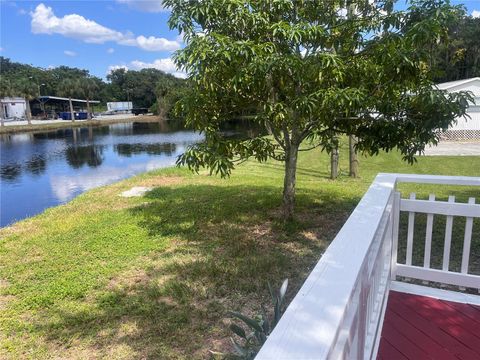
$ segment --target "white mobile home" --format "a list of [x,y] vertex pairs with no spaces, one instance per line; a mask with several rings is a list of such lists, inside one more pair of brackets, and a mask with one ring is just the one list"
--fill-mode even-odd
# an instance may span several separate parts
[[470,105],[466,113],[471,117],[469,118],[461,118],[457,119],[457,123],[451,126],[445,134],[445,138],[450,139],[480,139],[480,77],[477,77],[468,79],[449,82],[438,84],[437,87],[442,90],[445,90],[449,92],[468,91],[472,92],[474,95],[474,99],[475,103]]
[[0,103],[1,107],[0,116],[4,119],[9,119],[22,118],[22,119],[26,117],[26,102],[24,98],[18,97],[6,97],[1,99],[0,98]]

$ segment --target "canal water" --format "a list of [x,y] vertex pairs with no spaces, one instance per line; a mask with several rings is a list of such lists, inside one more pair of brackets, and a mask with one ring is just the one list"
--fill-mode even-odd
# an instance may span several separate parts
[[203,139],[201,135],[185,129],[178,123],[163,122],[159,123],[133,123],[117,124],[100,127],[89,127],[37,133],[25,133],[0,136],[0,227],[39,213],[49,207],[64,203],[87,190],[114,182],[148,170],[171,166],[175,163],[177,156],[185,151],[186,147]]

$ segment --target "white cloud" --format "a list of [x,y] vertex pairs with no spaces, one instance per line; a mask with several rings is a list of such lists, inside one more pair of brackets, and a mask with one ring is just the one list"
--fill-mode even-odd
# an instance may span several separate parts
[[120,69],[124,69],[128,71],[128,67],[125,65],[112,65],[110,66],[109,66],[107,70],[107,74],[108,74],[112,71]]
[[473,10],[471,16],[474,18],[480,18],[480,11],[478,10]]
[[186,73],[179,71],[171,58],[164,58],[162,59],[157,59],[150,63],[137,60],[132,61],[130,64],[132,69],[137,70],[148,68],[154,68],[181,78],[186,78]]
[[64,54],[68,56],[73,57],[77,56],[77,53],[73,51],[69,50],[65,50],[64,53]]
[[56,17],[51,7],[47,7],[41,2],[31,14],[32,19],[31,24],[31,29],[34,34],[59,34],[67,37],[81,40],[88,43],[96,43],[100,44],[109,41],[119,41],[125,38],[123,34],[98,24],[96,22],[86,19],[82,16],[75,14],[66,15],[62,18]]
[[187,74],[185,72],[178,70],[171,58],[163,58],[161,59],[157,59],[152,62],[145,62],[138,60],[131,61],[128,65],[115,65],[108,67],[108,73],[112,70],[118,69],[122,68],[128,70],[139,70],[148,68],[152,68],[160,70],[166,73],[168,73],[180,78],[186,78]]
[[125,4],[131,8],[142,11],[149,12],[157,13],[158,12],[169,11],[163,5],[161,0],[117,0],[118,3]]
[[111,54],[115,52],[115,49],[113,48],[108,48],[107,51],[108,54]]
[[164,38],[156,38],[152,36],[148,37],[143,36],[139,36],[135,39],[139,48],[149,51],[158,51],[167,50],[172,51],[176,50],[180,48],[179,42],[177,41],[168,40]]
[[72,14],[66,15],[61,18],[55,16],[52,8],[48,7],[41,3],[30,14],[32,18],[31,25],[32,32],[35,34],[59,34],[66,37],[80,40],[87,43],[102,44],[106,42],[115,42],[118,44],[126,46],[135,46],[148,51],[172,51],[180,48],[180,42],[163,38],[157,38],[152,36],[148,37],[142,35],[135,37],[131,32],[124,33],[108,28],[77,14]]

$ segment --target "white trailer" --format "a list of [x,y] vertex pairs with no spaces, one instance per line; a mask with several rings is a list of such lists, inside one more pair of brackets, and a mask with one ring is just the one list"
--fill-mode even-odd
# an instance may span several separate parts
[[26,118],[26,102],[24,98],[18,97],[7,97],[0,99],[1,108],[0,115],[2,119],[22,119]]
[[132,110],[133,106],[132,107],[132,102],[107,102],[107,110],[109,111],[113,111],[117,112],[126,111],[128,112]]

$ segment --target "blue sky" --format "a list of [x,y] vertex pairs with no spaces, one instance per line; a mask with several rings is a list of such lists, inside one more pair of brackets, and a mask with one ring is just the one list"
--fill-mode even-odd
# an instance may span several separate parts
[[101,1],[20,1],[1,0],[1,55],[16,61],[46,68],[52,66],[64,65],[88,69],[92,74],[104,78],[110,67],[117,66],[126,66],[133,69],[151,66],[157,67],[168,72],[176,72],[170,58],[172,52],[182,46],[177,31],[170,31],[167,24],[169,14],[161,6],[161,1],[139,1],[123,0]]
[[[97,1],[88,0],[24,1],[0,0],[0,50],[0,54],[13,60],[45,68],[63,65],[87,69],[94,75],[104,78],[110,69],[122,66],[131,69],[139,69],[147,67],[154,67],[179,76],[183,76],[175,68],[170,58],[172,52],[183,46],[177,32],[169,30],[167,23],[169,14],[161,5],[161,0],[119,0]],[[467,7],[468,13],[480,17],[480,0],[451,0],[455,4],[463,3]]]

